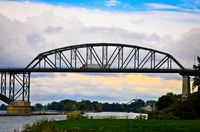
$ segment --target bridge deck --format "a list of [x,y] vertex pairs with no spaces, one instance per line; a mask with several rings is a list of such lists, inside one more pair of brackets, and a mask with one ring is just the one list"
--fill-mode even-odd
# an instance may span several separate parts
[[40,72],[75,72],[73,73],[79,72],[77,73],[84,72],[82,73],[87,72],[93,73],[91,72],[104,73],[178,73],[182,75],[184,75],[195,76],[200,75],[200,72],[195,70],[189,69],[181,70],[183,69],[121,69],[115,68],[117,69],[111,68],[113,69],[105,68],[101,68],[97,69],[89,68],[82,69],[78,68],[36,68],[32,69],[22,68],[2,68],[4,69],[0,69],[0,72],[15,73],[23,73]]

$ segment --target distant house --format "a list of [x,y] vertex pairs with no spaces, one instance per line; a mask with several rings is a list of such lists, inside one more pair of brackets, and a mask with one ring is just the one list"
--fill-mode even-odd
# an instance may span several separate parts
[[149,105],[148,105],[143,108],[143,109],[147,111],[151,111],[155,110],[155,107],[153,107]]
[[83,115],[89,119],[146,119],[144,120],[148,119],[148,114],[137,113],[129,112],[131,113],[123,112],[88,112]]

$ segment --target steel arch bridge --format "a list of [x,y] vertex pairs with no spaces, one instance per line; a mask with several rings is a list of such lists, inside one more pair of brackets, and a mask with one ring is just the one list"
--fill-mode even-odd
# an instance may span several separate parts
[[160,51],[148,48],[132,45],[112,43],[91,43],[87,44],[84,44],[69,46],[52,50],[45,52],[41,53],[34,58],[25,68],[0,68],[1,78],[0,83],[1,87],[0,96],[0,100],[1,100],[8,104],[16,100],[26,101],[30,101],[30,73],[33,72],[97,72],[130,73],[178,73],[182,75],[193,76],[199,74],[199,72],[192,70],[185,69],[173,56],[167,53]]

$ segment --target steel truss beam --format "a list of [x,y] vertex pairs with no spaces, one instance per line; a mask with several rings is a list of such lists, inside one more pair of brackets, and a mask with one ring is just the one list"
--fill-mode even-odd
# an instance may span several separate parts
[[0,94],[0,99],[8,104],[13,101],[17,100],[26,101],[30,101],[30,71],[29,73],[23,72],[25,73],[8,72],[1,72],[0,87],[1,85]]
[[[188,75],[193,76],[200,75],[200,73],[197,71],[186,69],[171,55],[160,51],[148,48],[132,45],[121,44],[111,43],[91,43],[89,44],[84,44],[65,47],[41,53],[24,68],[0,69],[0,99],[9,104],[10,102],[15,100],[30,101],[30,73],[33,72],[94,72],[117,73],[178,73],[182,75]],[[88,65],[97,65],[99,67],[92,68]]]
[[[152,49],[137,46],[121,44],[107,43],[96,43],[92,44],[86,44],[71,46],[66,47],[57,49],[42,53],[39,54],[26,68],[30,69],[35,68],[50,68],[54,69],[63,68],[76,68],[78,69],[84,65],[86,65],[85,69],[86,68],[90,68],[86,66],[89,64],[94,64],[98,65],[98,67],[102,69],[107,68],[109,67],[110,69],[114,68],[121,69],[134,69],[132,70],[139,69],[180,69],[184,70],[185,68],[172,56],[166,53]],[[40,64],[43,63],[43,65]]]

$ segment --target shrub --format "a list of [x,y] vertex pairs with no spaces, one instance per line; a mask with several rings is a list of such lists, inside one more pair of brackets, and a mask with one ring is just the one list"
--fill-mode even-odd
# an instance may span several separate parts
[[146,120],[147,118],[147,116],[145,115],[140,114],[139,116],[136,116],[135,120]]
[[67,114],[67,118],[68,120],[77,119],[82,119],[83,117],[81,113],[76,111],[72,111],[74,112],[70,112]]
[[34,123],[31,125],[25,125],[22,131],[23,132],[62,132],[62,131],[57,129],[53,123],[52,122],[54,121],[43,120],[39,120],[41,121],[38,121]]

